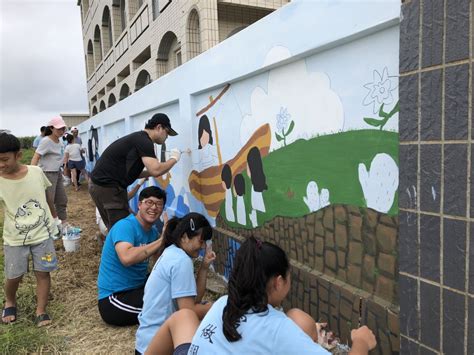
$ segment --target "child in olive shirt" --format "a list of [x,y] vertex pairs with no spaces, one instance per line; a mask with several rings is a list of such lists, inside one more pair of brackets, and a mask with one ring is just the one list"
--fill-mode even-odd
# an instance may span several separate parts
[[2,323],[12,323],[17,319],[16,294],[19,285],[24,274],[28,272],[29,254],[32,256],[33,267],[37,282],[36,292],[37,296],[36,323],[39,327],[52,323],[46,309],[50,287],[50,272],[57,268],[57,261],[52,238],[58,231],[50,211],[51,205],[45,191],[51,184],[40,168],[35,166],[28,166],[20,163],[21,156],[19,140],[13,135],[6,133],[0,133],[0,203],[4,211],[3,241],[4,245],[5,279],[5,302],[2,312]]

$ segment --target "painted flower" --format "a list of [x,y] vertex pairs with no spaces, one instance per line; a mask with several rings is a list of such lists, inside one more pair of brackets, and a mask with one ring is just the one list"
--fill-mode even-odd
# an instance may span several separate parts
[[289,114],[287,108],[282,107],[281,106],[280,111],[276,116],[277,122],[277,131],[283,133],[287,128],[291,118],[291,114]]
[[373,106],[373,113],[377,113],[381,105],[383,104],[387,105],[393,103],[394,99],[392,93],[392,91],[396,90],[397,85],[396,82],[396,77],[389,76],[387,66],[383,70],[382,75],[376,70],[373,71],[373,82],[365,84],[364,87],[369,91],[363,101],[363,105],[368,106],[372,104]]

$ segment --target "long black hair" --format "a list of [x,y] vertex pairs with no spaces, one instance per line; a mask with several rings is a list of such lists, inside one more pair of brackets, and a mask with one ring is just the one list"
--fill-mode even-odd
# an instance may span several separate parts
[[213,145],[213,140],[212,133],[209,120],[207,116],[208,115],[202,115],[200,119],[198,127],[198,149],[202,149],[201,143],[200,140],[203,133],[205,130],[209,135],[209,144]]
[[190,240],[201,233],[201,238],[205,241],[212,239],[212,228],[208,220],[202,215],[198,213],[192,212],[181,218],[177,217],[174,217],[168,221],[165,232],[163,242],[158,251],[158,255],[161,255],[164,250],[169,246],[174,245],[181,248],[181,238],[185,233]]
[[234,266],[229,279],[227,304],[224,309],[222,317],[223,321],[223,332],[226,338],[230,342],[235,342],[242,338],[237,329],[240,324],[241,318],[250,310],[256,313],[268,311],[267,284],[270,278],[281,275],[282,277],[286,278],[289,268],[289,262],[285,252],[279,247],[271,243],[266,242],[262,242],[253,237],[249,237],[241,246],[236,254]]
[[268,189],[266,182],[266,177],[263,170],[263,165],[259,149],[256,147],[252,147],[249,151],[247,157],[247,161],[248,167],[250,171],[250,176],[255,192],[262,192]]

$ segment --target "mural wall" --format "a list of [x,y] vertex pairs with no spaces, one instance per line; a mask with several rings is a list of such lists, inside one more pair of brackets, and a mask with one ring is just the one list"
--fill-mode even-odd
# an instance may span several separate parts
[[[399,346],[397,328],[388,326],[387,308],[397,315],[398,167],[398,22],[399,6],[398,2],[294,1],[89,120],[80,127],[98,153],[119,136],[144,128],[145,122],[156,112],[166,112],[179,135],[168,139],[164,145],[156,147],[157,157],[166,161],[170,149],[179,148],[182,152],[181,160],[167,175],[146,182],[164,188],[168,194],[166,209],[170,215],[183,215],[191,210],[205,214],[217,230],[218,270],[227,277],[234,254],[244,237],[252,233],[282,246],[289,254],[296,273],[309,272],[319,283],[338,280],[338,287],[351,295],[347,302],[364,297],[364,319],[368,321],[372,303],[383,310],[373,313],[380,316],[374,326],[382,343],[378,352],[397,351]],[[302,305],[318,319],[330,320],[332,313],[320,308],[309,309],[309,302]],[[348,337],[348,326],[338,320],[330,326],[344,338]]]

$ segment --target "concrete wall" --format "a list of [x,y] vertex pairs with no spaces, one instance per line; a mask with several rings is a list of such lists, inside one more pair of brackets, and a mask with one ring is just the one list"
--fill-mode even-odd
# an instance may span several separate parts
[[472,145],[473,95],[474,3],[468,0],[452,1],[424,1],[408,1],[402,5],[400,36],[400,184],[399,192],[400,216],[400,284],[400,315],[401,349],[403,354],[474,354],[474,283],[473,182],[473,154]]
[[[362,322],[372,327],[380,344],[375,353],[388,354],[399,349],[398,324],[398,252],[398,78],[399,6],[397,2],[335,2],[295,1],[276,11],[92,118],[79,127],[86,142],[91,137],[91,145],[99,154],[113,141],[124,134],[141,129],[154,112],[167,113],[179,135],[168,139],[165,146],[156,147],[158,157],[174,146],[186,152],[170,173],[148,183],[162,186],[168,193],[167,211],[181,216],[191,210],[204,213],[216,228],[217,269],[226,276],[231,268],[234,252],[245,237],[252,234],[278,244],[285,249],[291,259],[294,284],[286,304],[302,307],[317,319],[329,321],[332,329],[346,341],[351,327],[357,327],[360,304]],[[230,171],[229,183],[221,174],[227,164]],[[199,128],[203,124],[208,127],[204,135]]]

